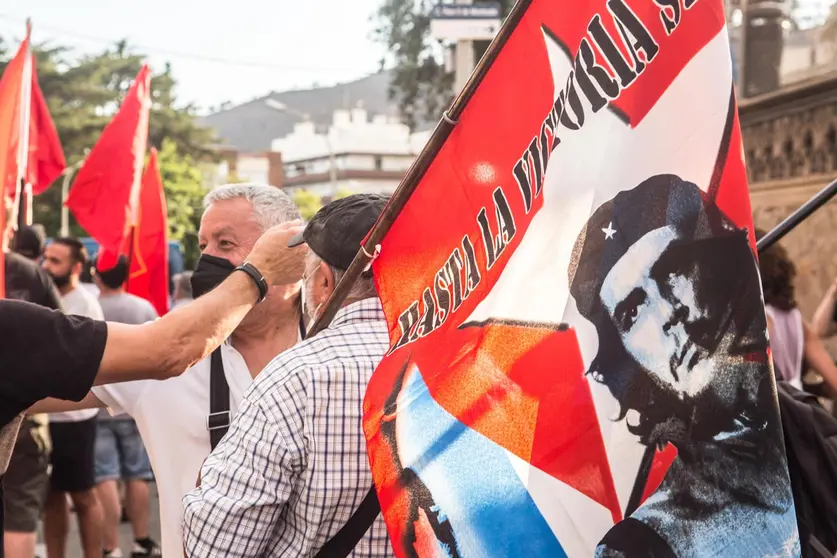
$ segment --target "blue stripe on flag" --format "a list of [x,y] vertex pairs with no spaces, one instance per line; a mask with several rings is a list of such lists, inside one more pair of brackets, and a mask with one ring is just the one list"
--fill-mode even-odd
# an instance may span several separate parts
[[397,436],[403,466],[412,468],[429,490],[442,515],[450,522],[461,556],[518,557],[522,555],[564,558],[566,554],[513,467],[506,451],[490,440],[466,426],[440,407],[431,396],[417,368],[413,368],[407,375],[398,405]]

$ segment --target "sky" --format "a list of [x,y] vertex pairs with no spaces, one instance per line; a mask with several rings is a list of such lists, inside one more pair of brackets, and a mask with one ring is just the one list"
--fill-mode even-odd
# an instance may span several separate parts
[[126,38],[137,52],[146,53],[153,69],[161,70],[166,62],[171,62],[180,100],[195,103],[205,108],[228,101],[239,103],[275,91],[333,84],[362,77],[376,71],[384,50],[369,38],[375,23],[371,19],[381,0],[68,0],[1,0],[0,5],[0,37],[19,39],[24,35],[24,22],[27,16],[33,19],[33,43],[45,42],[71,46],[80,54],[100,52],[118,40]]

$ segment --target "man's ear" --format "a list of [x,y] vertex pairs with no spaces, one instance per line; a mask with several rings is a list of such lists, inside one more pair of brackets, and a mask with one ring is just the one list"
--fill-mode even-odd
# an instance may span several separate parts
[[76,262],[71,268],[71,274],[74,275],[81,275],[83,271],[83,264],[80,262]]
[[319,265],[320,265],[321,277],[321,286],[330,292],[333,291],[336,286],[336,282],[334,274],[328,264],[322,261]]

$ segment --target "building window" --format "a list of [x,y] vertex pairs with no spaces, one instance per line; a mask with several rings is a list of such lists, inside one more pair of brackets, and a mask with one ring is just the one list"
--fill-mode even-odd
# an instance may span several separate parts
[[375,170],[379,171],[382,170],[383,165],[383,161],[382,156],[375,156],[374,159]]

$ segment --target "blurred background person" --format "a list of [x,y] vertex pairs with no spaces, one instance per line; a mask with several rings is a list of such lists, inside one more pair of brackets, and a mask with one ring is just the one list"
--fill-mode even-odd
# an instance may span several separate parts
[[[806,365],[821,375],[831,390],[837,391],[837,367],[812,327],[807,324],[797,306],[794,283],[796,275],[796,269],[784,248],[779,244],[775,245],[759,254],[759,264],[772,353],[775,373],[778,379],[786,381],[798,389],[803,390],[803,379]],[[765,233],[758,230],[757,235],[760,239]]]
[[817,308],[813,316],[811,324],[812,330],[821,338],[826,339],[834,336],[837,332],[837,278],[835,278]]
[[[4,524],[4,548],[6,558],[34,558],[38,523],[42,513],[48,486],[48,475],[50,444],[48,428],[48,419],[46,415],[32,415],[26,417],[21,426],[3,481],[5,493],[4,507],[6,520]],[[7,298],[26,301],[52,309],[63,309],[61,298],[48,273],[37,264],[43,253],[45,236],[41,227],[22,227],[14,233],[10,227],[5,231],[4,240],[5,264],[5,289]],[[6,250],[10,243],[16,247],[14,251]]]
[[[69,494],[77,515],[85,558],[100,558],[102,553],[103,511],[95,492],[95,461],[98,411],[89,409],[50,414],[49,426],[52,443],[50,485],[44,517],[45,539],[49,558],[63,558],[66,553],[66,541],[69,528],[69,512],[67,498]],[[80,285],[80,276],[89,258],[83,243],[74,238],[61,237],[54,240],[46,246],[42,267],[49,273],[62,296],[65,313],[103,320],[104,316],[97,297]]]
[[17,253],[31,260],[39,261],[44,253],[47,238],[45,230],[43,226],[39,224],[21,227],[14,235],[13,244],[13,250]]
[[173,277],[174,288],[172,310],[189,303],[193,300],[192,286],[191,285],[192,271],[185,271]]
[[[150,504],[149,483],[153,478],[150,462],[135,422],[130,417],[120,416],[113,417],[106,410],[101,410],[98,416],[95,467],[97,493],[104,511],[104,527],[103,548],[105,558],[120,558],[122,554],[119,544],[119,525],[122,514],[122,506],[117,482],[121,480],[125,483],[125,510],[133,530],[134,542],[131,557],[160,556],[160,546],[150,537],[149,524]],[[157,312],[149,302],[125,291],[124,284],[128,277],[128,262],[121,258],[114,268],[106,270],[96,268],[94,278],[96,284],[100,291],[99,301],[106,321],[130,324],[142,324],[157,319]]]

